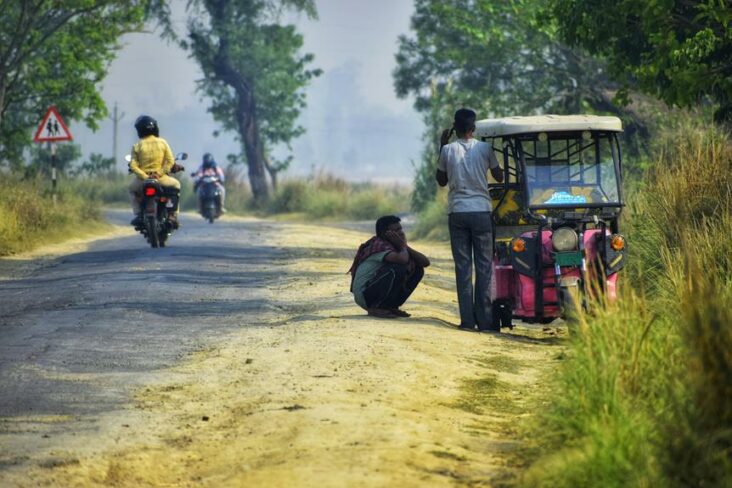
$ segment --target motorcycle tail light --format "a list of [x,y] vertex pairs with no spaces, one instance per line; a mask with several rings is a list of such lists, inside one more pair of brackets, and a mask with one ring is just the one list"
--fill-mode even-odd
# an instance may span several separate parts
[[145,189],[145,196],[146,196],[150,197],[155,195],[156,193],[156,189],[153,187],[148,187],[146,188]]
[[616,234],[612,236],[610,244],[612,248],[616,251],[620,251],[624,249],[625,247],[625,240],[623,236],[618,234]]
[[515,238],[512,243],[512,249],[513,251],[518,253],[522,252],[526,250],[526,243],[524,239],[520,238]]

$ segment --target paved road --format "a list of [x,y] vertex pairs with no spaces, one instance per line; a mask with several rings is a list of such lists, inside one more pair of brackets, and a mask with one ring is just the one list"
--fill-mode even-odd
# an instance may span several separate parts
[[[95,242],[87,251],[63,256],[21,269],[16,262],[0,261],[0,404],[0,446],[8,447],[9,435],[18,433],[18,417],[88,419],[90,415],[113,410],[125,402],[133,388],[150,380],[155,372],[173,364],[177,359],[214,341],[225,339],[227,332],[271,320],[281,310],[268,289],[280,277],[276,267],[283,265],[284,250],[259,244],[273,228],[272,224],[241,219],[223,219],[212,225],[191,215],[182,218],[183,226],[163,249],[151,249],[139,234]],[[33,442],[24,442],[23,449],[12,448],[13,454],[1,453],[0,464],[17,464],[15,457],[39,447]],[[129,219],[126,212],[110,211],[110,220],[121,225]],[[51,427],[39,430],[46,435]]]

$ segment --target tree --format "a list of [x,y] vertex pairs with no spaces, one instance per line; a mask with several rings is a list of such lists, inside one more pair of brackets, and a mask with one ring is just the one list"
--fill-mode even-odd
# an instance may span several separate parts
[[72,169],[69,173],[74,176],[98,177],[114,173],[116,161],[114,157],[105,157],[104,155],[97,153],[92,153],[90,156],[88,161],[84,161],[81,165]]
[[66,120],[82,120],[91,128],[97,128],[97,121],[106,116],[106,108],[97,89],[99,82],[104,78],[121,34],[140,29],[146,12],[153,4],[151,0],[66,0],[62,2],[50,0],[0,0],[0,127],[0,164],[4,163],[14,169],[22,167],[22,152],[30,143],[33,130],[48,106],[55,104]]
[[201,66],[204,76],[199,83],[199,89],[210,101],[209,111],[225,130],[235,131],[242,145],[242,151],[248,166],[248,175],[255,202],[260,204],[269,197],[265,171],[268,167],[276,185],[276,174],[287,164],[267,163],[266,157],[275,145],[282,143],[288,146],[291,140],[305,131],[295,122],[305,103],[304,88],[313,77],[320,75],[320,70],[306,69],[313,59],[311,54],[299,54],[304,41],[293,25],[281,25],[281,16],[287,9],[316,17],[313,0],[191,0],[188,5],[187,39],[182,40],[181,44]]
[[396,56],[397,64],[394,74],[396,92],[399,97],[415,96],[415,108],[423,114],[427,128],[425,156],[417,172],[412,206],[417,210],[422,209],[436,189],[433,179],[439,130],[452,124],[452,112],[461,106],[472,107],[483,117],[533,114],[538,113],[611,113],[622,116],[626,123],[626,134],[648,131],[643,120],[614,103],[613,98],[620,85],[610,78],[603,63],[577,49],[572,49],[557,39],[554,24],[541,16],[545,2],[541,0],[415,0],[415,12],[412,18],[413,36],[401,36]]
[[729,0],[607,0],[599,8],[597,3],[585,0],[549,0],[549,11],[558,24],[561,37],[571,45],[584,47],[592,53],[605,58],[613,75],[625,83],[638,82],[642,89],[672,105],[691,107],[699,104],[706,97],[718,104],[715,118],[732,124],[732,10]]
[[424,208],[436,191],[434,174],[440,129],[451,125],[452,111],[461,106],[473,107],[481,116],[523,115],[540,112],[579,112],[591,101],[595,105],[609,106],[610,89],[601,66],[554,41],[548,25],[539,24],[535,19],[540,6],[536,0],[513,0],[502,2],[483,0],[416,0],[412,23],[413,37],[401,36],[394,75],[396,92],[399,97],[415,96],[415,108],[423,114],[427,129],[422,163],[417,169],[412,203],[416,211]]
[[[30,156],[31,162],[23,168],[23,173],[26,178],[33,178],[42,175],[47,178],[51,178],[51,170],[52,166],[51,159],[51,151],[47,144],[35,144],[31,147]],[[57,144],[55,160],[55,165],[60,174],[66,174],[72,168],[74,162],[80,158],[81,154],[81,147],[77,144],[69,143]]]
[[425,111],[436,91],[443,93],[448,84],[457,98],[486,115],[507,115],[555,112],[565,113],[578,112],[589,107],[607,111],[618,110],[612,102],[613,90],[618,86],[609,79],[602,63],[576,50],[571,49],[557,40],[551,23],[538,20],[543,2],[539,0],[508,0],[504,2],[489,0],[416,0],[412,24],[415,37],[400,36],[397,59],[398,66],[394,73],[396,91],[399,96],[416,95],[416,109]]

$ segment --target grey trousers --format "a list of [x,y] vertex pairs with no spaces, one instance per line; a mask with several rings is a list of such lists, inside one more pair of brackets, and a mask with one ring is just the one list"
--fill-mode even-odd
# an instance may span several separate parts
[[[461,327],[472,327],[477,324],[480,329],[491,328],[492,324],[491,303],[489,294],[492,268],[493,244],[491,212],[461,212],[449,214],[449,229],[452,252],[455,265],[456,282],[461,323]],[[472,275],[474,261],[476,278],[474,291]]]

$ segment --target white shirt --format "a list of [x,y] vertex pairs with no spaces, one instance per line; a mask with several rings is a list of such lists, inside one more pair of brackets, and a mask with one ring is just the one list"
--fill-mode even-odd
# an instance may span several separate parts
[[449,190],[448,197],[448,213],[492,211],[492,204],[488,189],[487,174],[490,168],[497,168],[499,164],[490,144],[474,139],[460,139],[442,147],[438,163],[438,169],[447,173]]

